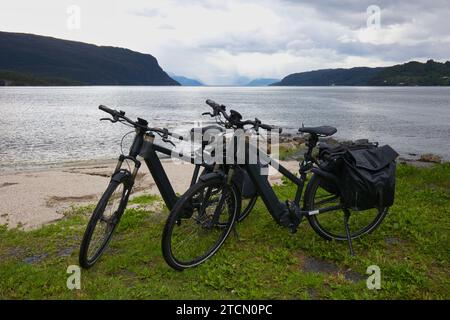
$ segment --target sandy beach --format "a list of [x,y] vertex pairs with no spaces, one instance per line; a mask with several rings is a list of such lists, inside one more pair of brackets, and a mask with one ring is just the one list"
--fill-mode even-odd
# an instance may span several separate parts
[[[26,230],[34,229],[62,218],[71,207],[96,203],[108,184],[116,164],[116,160],[105,160],[101,161],[92,161],[64,164],[48,169],[37,169],[18,172],[12,172],[0,173],[0,225],[5,224],[10,228],[20,227]],[[174,162],[169,159],[163,159],[162,163],[176,192],[182,193],[188,188],[194,167],[189,163]],[[134,196],[144,193],[153,194],[160,194],[148,170],[144,164],[139,172],[133,193]],[[298,161],[287,161],[282,164],[294,172],[298,169]],[[282,175],[272,172],[269,178],[272,183],[278,183]]]

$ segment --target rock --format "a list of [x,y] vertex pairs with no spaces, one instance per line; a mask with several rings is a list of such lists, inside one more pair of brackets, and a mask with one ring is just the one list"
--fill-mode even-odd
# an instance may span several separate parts
[[437,163],[441,163],[442,159],[439,155],[437,155],[429,153],[430,154],[422,154],[419,159],[419,161],[426,162]]
[[326,137],[328,138],[323,138],[325,139],[321,140],[330,145],[337,145],[341,143],[337,140],[331,137]]
[[302,269],[307,272],[326,273],[336,273],[339,271],[339,267],[335,264],[331,262],[325,260],[319,259],[312,257],[306,257]]
[[28,257],[23,260],[24,263],[29,264],[34,264],[42,262],[48,255],[47,253],[41,253],[43,254],[38,254]]
[[279,142],[281,143],[293,141],[292,140],[291,134],[287,134],[285,135],[280,135],[279,138]]
[[306,142],[304,141],[306,141],[304,137],[296,136],[291,139],[297,144],[301,144]]
[[294,143],[289,141],[290,142],[285,142],[279,143],[279,147],[282,148],[284,148],[288,150],[294,149],[297,146]]
[[432,167],[433,165],[433,163],[429,162],[425,162],[417,160],[404,158],[403,157],[399,157],[398,160],[398,162],[402,164],[409,165],[420,168]]

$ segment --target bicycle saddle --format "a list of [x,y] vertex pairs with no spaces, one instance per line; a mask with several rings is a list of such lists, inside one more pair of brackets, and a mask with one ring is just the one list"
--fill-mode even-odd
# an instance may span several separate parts
[[302,127],[298,129],[298,132],[305,133],[315,134],[319,136],[330,136],[336,133],[337,131],[338,130],[334,127],[330,126],[319,126],[317,127]]

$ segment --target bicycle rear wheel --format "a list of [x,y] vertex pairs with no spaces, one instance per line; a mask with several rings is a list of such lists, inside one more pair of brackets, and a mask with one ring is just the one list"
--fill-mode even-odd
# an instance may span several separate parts
[[241,203],[241,211],[237,219],[237,222],[241,222],[246,218],[247,218],[250,213],[253,209],[255,205],[258,198],[258,195],[256,195],[248,199],[246,199],[242,198]]
[[164,258],[171,267],[177,270],[181,270],[199,265],[216,253],[226,240],[235,222],[240,211],[240,191],[234,184],[228,185],[220,178],[214,178],[204,181],[200,181],[191,187],[178,201],[176,205],[169,215],[162,235],[162,249]]
[[[249,198],[245,198],[241,197],[241,203],[240,207],[241,209],[239,214],[236,220],[237,222],[241,222],[248,217],[248,216],[253,209],[255,205],[258,198],[258,197],[257,193],[255,195]],[[235,183],[237,188],[241,190],[242,186],[240,186],[236,181],[232,182]],[[201,175],[212,172],[204,169]]]
[[[356,239],[375,230],[381,223],[388,212],[388,208],[377,209],[373,209],[362,211],[354,211],[346,209],[331,210],[323,213],[308,215],[308,220],[313,230],[323,238],[329,240],[348,241],[344,223],[344,216],[346,211],[350,214],[349,227],[351,239]],[[328,191],[330,182],[317,175],[313,175],[308,185],[305,195],[305,210],[310,211],[338,206],[341,202],[340,197]]]

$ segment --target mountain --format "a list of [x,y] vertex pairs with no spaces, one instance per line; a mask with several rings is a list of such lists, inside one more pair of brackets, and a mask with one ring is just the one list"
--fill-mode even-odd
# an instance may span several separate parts
[[377,86],[445,86],[450,85],[450,62],[441,63],[430,60],[425,63],[413,61],[403,64],[386,67],[371,68],[367,67],[359,67],[347,69],[325,69],[313,71],[292,74],[285,77],[279,82],[272,84],[274,86]]
[[412,61],[407,63],[385,68],[369,81],[368,85],[381,86],[390,86],[394,85],[411,86],[450,86],[450,60],[444,63],[436,62],[432,60],[429,60],[425,63],[421,63],[416,61]]
[[[174,85],[179,85],[178,81],[173,80],[159,65],[155,57],[126,49],[122,48],[103,46],[98,46],[84,43],[28,34],[0,32],[0,69],[3,75],[0,79],[3,84],[14,84],[19,76],[22,80],[28,78],[33,86],[35,81],[43,81],[53,85],[67,83],[83,85],[159,85],[163,86]],[[14,76],[15,80],[5,78],[5,75]]]
[[245,76],[238,76],[233,82],[233,86],[246,86],[252,79]]
[[169,73],[172,79],[176,80],[178,82],[183,86],[203,86],[205,85],[201,82],[197,80],[189,78],[183,76],[179,76],[171,73]]
[[383,70],[381,68],[355,67],[357,68],[345,69],[340,68],[338,69],[325,69],[313,71],[291,74],[284,78],[279,82],[272,84],[274,86],[333,86],[331,85],[350,86],[367,85],[368,81],[374,77],[378,73]]
[[267,86],[277,82],[281,80],[277,79],[263,78],[258,78],[260,79],[255,79],[249,82],[246,86]]
[[0,71],[0,86],[78,86],[83,84],[80,82],[63,78],[45,77],[37,77],[33,75],[29,74],[20,73],[9,71]]

